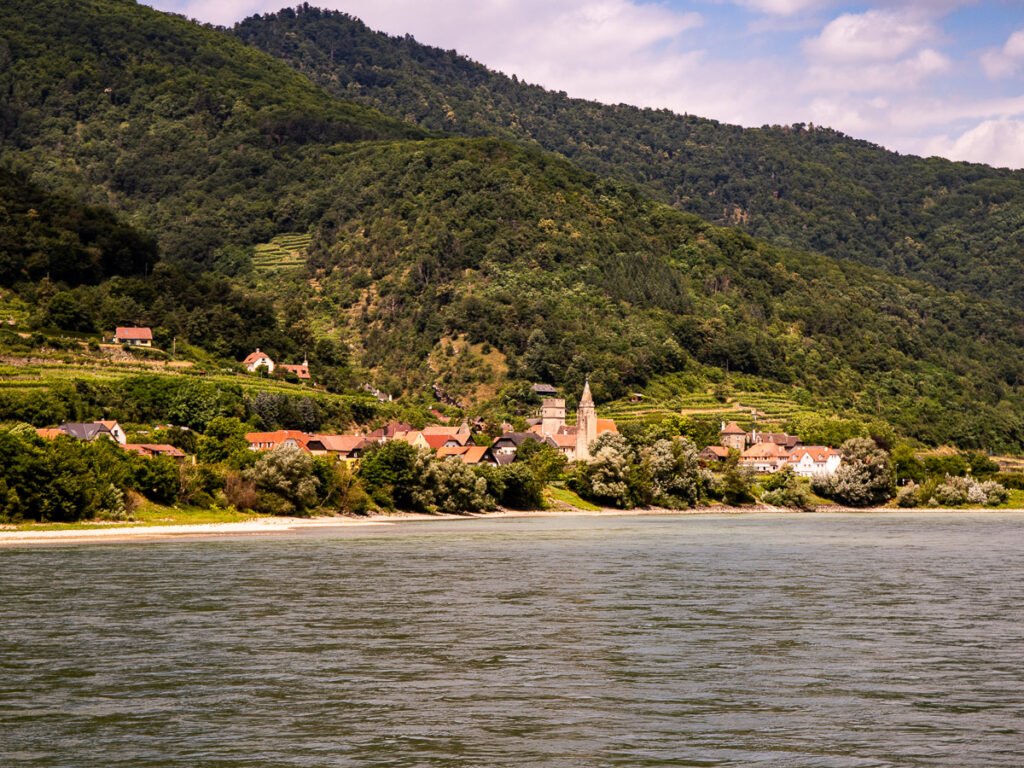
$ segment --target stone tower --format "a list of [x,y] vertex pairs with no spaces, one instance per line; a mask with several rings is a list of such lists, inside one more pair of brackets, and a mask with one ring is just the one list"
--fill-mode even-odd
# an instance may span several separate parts
[[541,428],[544,435],[555,435],[559,433],[559,428],[565,425],[566,412],[564,399],[559,399],[549,398],[542,401],[541,415],[542,419]]
[[597,438],[597,426],[596,411],[589,385],[589,377],[588,375],[579,404],[577,412],[576,459],[586,461],[590,459],[589,445]]

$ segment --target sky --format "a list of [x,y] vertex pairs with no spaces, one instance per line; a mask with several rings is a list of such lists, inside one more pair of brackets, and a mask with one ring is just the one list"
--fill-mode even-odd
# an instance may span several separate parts
[[[1024,0],[870,0],[858,3],[835,0],[419,0],[310,0],[310,4],[351,13],[374,29],[397,35],[411,34],[422,43],[455,50],[494,69],[575,97],[673,110],[745,126],[804,123],[826,126],[906,154],[930,155],[1024,169]],[[146,0],[147,4],[206,22],[229,25],[255,13],[274,12],[287,3],[271,0]]]

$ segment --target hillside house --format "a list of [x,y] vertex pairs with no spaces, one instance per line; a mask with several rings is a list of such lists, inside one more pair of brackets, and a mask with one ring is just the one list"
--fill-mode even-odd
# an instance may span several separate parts
[[59,431],[76,439],[91,442],[100,438],[105,438],[113,440],[122,446],[126,445],[126,434],[117,421],[97,421],[85,423],[64,423],[57,427]]
[[112,341],[116,344],[124,344],[132,346],[152,347],[153,337],[151,329],[147,327],[116,327]]
[[256,372],[261,366],[266,368],[268,373],[272,373],[275,368],[275,363],[268,355],[257,348],[254,352],[249,354],[241,363],[249,372]]
[[557,396],[557,389],[550,384],[540,383],[536,383],[531,386],[531,390],[538,396],[542,398],[552,398]]
[[308,359],[304,359],[303,363],[300,365],[280,364],[279,368],[285,371],[293,373],[301,380],[310,380],[311,378],[309,371]]

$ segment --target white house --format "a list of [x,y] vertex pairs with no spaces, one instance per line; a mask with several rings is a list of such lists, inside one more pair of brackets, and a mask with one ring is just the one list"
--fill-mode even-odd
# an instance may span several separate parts
[[826,475],[832,475],[840,466],[842,459],[842,454],[837,450],[829,447],[815,446],[803,446],[793,449],[789,456],[789,464],[793,469],[795,474],[802,477],[810,477]]
[[255,372],[259,367],[263,366],[267,368],[268,373],[273,373],[275,366],[275,362],[258,348],[254,352],[248,355],[242,362],[243,366],[250,372]]

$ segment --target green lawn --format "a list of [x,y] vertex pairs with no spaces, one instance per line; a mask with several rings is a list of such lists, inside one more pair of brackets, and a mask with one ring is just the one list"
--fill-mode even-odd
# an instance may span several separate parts
[[548,485],[545,490],[546,494],[555,500],[584,511],[600,511],[600,507],[584,500],[576,494],[568,489],[552,485]]

